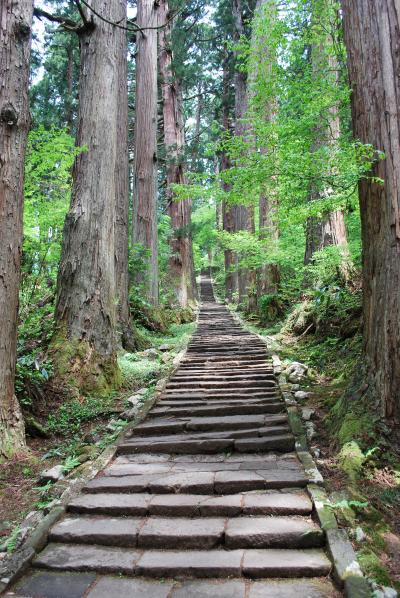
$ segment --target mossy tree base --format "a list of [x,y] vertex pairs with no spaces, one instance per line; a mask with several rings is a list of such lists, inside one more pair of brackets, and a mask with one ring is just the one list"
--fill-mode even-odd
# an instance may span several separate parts
[[25,441],[25,428],[23,419],[20,410],[17,398],[13,395],[12,403],[7,410],[3,408],[0,409],[0,463],[2,459],[9,459],[15,456],[26,453],[27,449]]
[[55,379],[62,385],[74,390],[79,394],[99,394],[104,395],[121,385],[121,374],[118,366],[116,353],[107,356],[102,355],[88,342],[76,339],[67,339],[64,335],[58,334],[51,343],[50,354],[53,362]]

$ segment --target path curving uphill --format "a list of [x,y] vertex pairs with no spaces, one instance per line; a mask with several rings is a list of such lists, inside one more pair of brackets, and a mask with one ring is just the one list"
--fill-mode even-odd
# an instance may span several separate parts
[[150,598],[317,598],[339,596],[329,579],[331,563],[326,554],[324,533],[313,518],[313,505],[306,488],[309,480],[294,450],[295,440],[291,432],[286,411],[263,342],[239,326],[225,306],[215,303],[210,279],[203,279],[201,290],[202,303],[198,326],[185,357],[169,382],[162,397],[142,423],[119,445],[116,459],[97,477],[87,484],[80,496],[70,502],[65,517],[51,529],[48,544],[33,562],[33,568],[14,590],[13,596],[52,598],[107,598],[116,596]]

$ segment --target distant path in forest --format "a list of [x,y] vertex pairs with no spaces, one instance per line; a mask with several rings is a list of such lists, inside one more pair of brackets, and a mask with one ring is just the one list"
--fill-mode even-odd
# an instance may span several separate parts
[[65,517],[51,529],[48,546],[34,559],[33,567],[17,586],[14,596],[60,598],[131,596],[158,598],[180,597],[257,598],[317,598],[339,596],[329,579],[331,563],[325,552],[325,536],[314,517],[312,500],[306,486],[310,482],[295,451],[295,439],[290,428],[285,404],[281,396],[265,346],[257,336],[244,330],[224,305],[215,303],[211,281],[203,277],[201,289],[202,302],[197,330],[179,367],[169,381],[161,399],[150,412],[147,419],[130,432],[118,448],[118,456],[101,474],[86,485],[82,494],[70,502]]

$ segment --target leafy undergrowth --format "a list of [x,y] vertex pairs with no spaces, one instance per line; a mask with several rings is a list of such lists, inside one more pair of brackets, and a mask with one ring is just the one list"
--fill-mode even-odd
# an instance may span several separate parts
[[309,368],[308,376],[301,384],[301,389],[310,392],[310,397],[303,405],[315,410],[314,421],[318,435],[311,441],[311,448],[316,458],[317,464],[327,483],[327,489],[340,525],[347,528],[358,555],[360,564],[365,574],[380,585],[393,587],[400,591],[400,521],[398,515],[400,508],[400,452],[396,452],[393,439],[388,438],[376,428],[370,414],[357,412],[351,404],[345,416],[339,407],[357,369],[361,346],[361,337],[358,332],[346,338],[333,335],[309,334],[298,336],[288,332],[286,322],[279,322],[268,328],[259,328],[250,322],[249,327],[263,336],[272,351],[278,353],[284,365],[293,361],[305,363]]
[[27,455],[2,464],[0,471],[0,546],[6,542],[9,551],[15,548],[20,523],[29,512],[35,509],[46,509],[53,499],[50,484],[38,486],[39,473],[57,464],[63,464],[65,474],[69,473],[85,462],[95,458],[104,448],[113,443],[121,430],[129,423],[120,416],[130,406],[126,399],[139,389],[143,389],[142,403],[153,398],[157,381],[168,373],[174,358],[187,344],[195,327],[195,323],[171,324],[165,334],[140,329],[150,349],[134,353],[121,353],[118,360],[123,379],[122,388],[105,396],[88,396],[70,399],[65,392],[55,391],[50,384],[37,401],[29,403],[29,415],[33,410],[37,426],[34,431],[35,437],[27,436],[29,451]]

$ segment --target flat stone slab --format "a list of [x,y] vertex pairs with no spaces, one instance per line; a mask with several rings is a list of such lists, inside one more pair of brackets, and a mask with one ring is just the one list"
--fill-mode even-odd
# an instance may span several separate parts
[[151,515],[183,517],[181,516],[190,517],[198,516],[200,513],[199,504],[202,499],[201,495],[181,494],[163,494],[161,495],[157,495],[152,498],[149,505],[149,512]]
[[142,548],[174,548],[179,547],[179,549],[209,549],[214,547],[221,542],[224,533],[225,519],[219,518],[197,518],[193,519],[185,518],[148,518],[140,530],[138,538],[138,546]]
[[293,450],[295,445],[295,440],[293,434],[285,434],[280,436],[275,436],[270,438],[266,437],[250,439],[242,439],[236,440],[234,444],[235,450],[242,452],[252,452],[272,450],[287,452]]
[[259,515],[282,514],[296,514],[303,515],[310,514],[312,510],[312,503],[306,492],[296,493],[280,493],[276,492],[272,493],[264,492],[265,493],[249,494],[244,495],[243,507],[242,511],[244,515]]
[[55,525],[50,532],[49,537],[50,541],[59,542],[72,542],[113,546],[135,547],[137,544],[137,535],[143,520],[137,518],[115,517],[68,517]]
[[59,570],[94,571],[101,573],[124,573],[133,575],[135,571],[135,566],[136,562],[140,556],[140,553],[133,550],[118,548],[85,545],[81,544],[63,544],[49,543],[46,547],[33,561],[33,565],[37,567]]
[[[157,453],[194,453],[212,453],[219,452],[233,448],[233,440],[229,439],[202,439],[198,440],[181,440],[159,441],[151,443],[151,449]],[[134,453],[141,452],[148,452],[150,447],[148,442],[130,442],[119,445],[118,450],[118,454]]]
[[294,580],[277,580],[254,582],[250,585],[248,598],[338,598],[342,595],[327,581],[318,579],[311,580],[298,579]]
[[113,597],[118,598],[169,598],[173,586],[173,582],[162,582],[140,579],[131,579],[111,577],[104,577],[99,579],[94,588],[87,594],[88,598],[109,598]]
[[199,505],[199,510],[202,515],[207,517],[216,516],[235,516],[240,515],[242,511],[243,497],[241,494],[235,494],[233,495],[228,495],[204,498]]
[[82,598],[97,577],[94,573],[56,573],[48,571],[32,571],[21,579],[16,586],[13,593],[5,594],[9,596],[28,596],[31,598]]
[[261,550],[253,549],[244,551],[244,557],[242,567],[243,575],[253,578],[284,577],[315,577],[328,575],[331,569],[331,563],[323,551],[318,549],[297,550],[293,549],[271,549]]
[[189,581],[176,584],[171,594],[171,598],[245,598],[246,586],[244,580],[214,581],[202,581]]
[[318,547],[322,546],[324,542],[324,535],[321,529],[308,518],[298,517],[241,517],[239,518],[229,519],[227,525],[225,533],[225,545],[229,548],[304,548]]
[[153,481],[148,484],[149,490],[153,493],[189,492],[195,494],[208,494],[213,493],[214,487],[214,480],[215,474],[212,472],[203,472],[186,472],[171,474]]
[[231,494],[236,492],[240,492],[248,490],[256,490],[265,488],[265,482],[264,478],[255,472],[243,471],[220,471],[215,474],[215,483],[214,481],[215,492],[219,494]]
[[68,505],[67,510],[72,513],[93,514],[104,514],[129,516],[130,515],[139,516],[148,514],[148,505],[151,495],[143,493],[133,494],[111,494],[105,493],[103,494],[82,494],[71,501]]
[[138,565],[138,574],[151,577],[173,577],[180,576],[216,578],[218,577],[241,576],[241,563],[243,555],[243,550],[237,550],[228,551],[220,550],[211,550],[203,551],[189,550],[187,551],[146,551],[139,560]]

